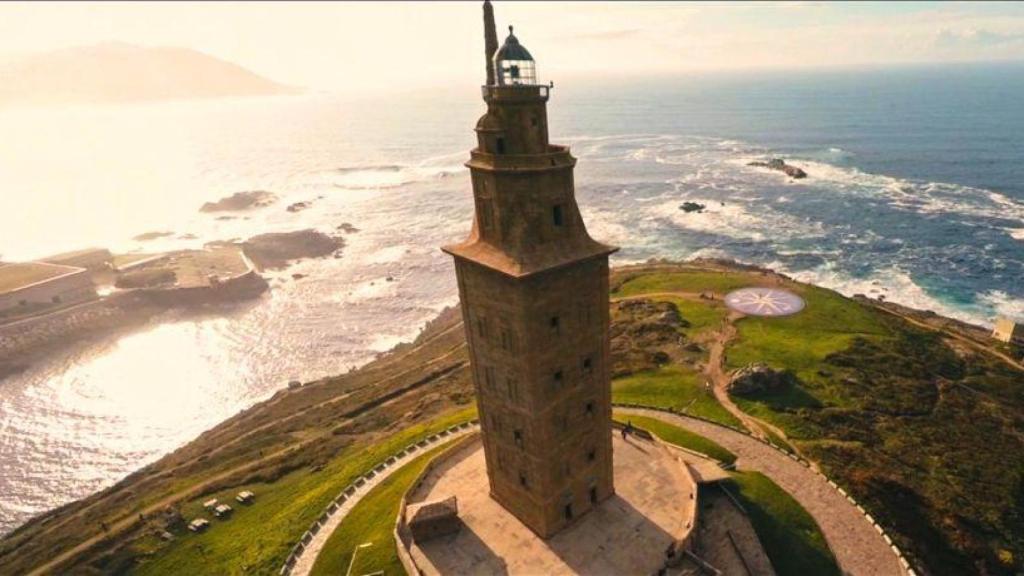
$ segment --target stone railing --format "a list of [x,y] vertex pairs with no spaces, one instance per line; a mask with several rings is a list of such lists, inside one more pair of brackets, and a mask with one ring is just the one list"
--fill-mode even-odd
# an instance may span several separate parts
[[412,534],[407,524],[406,512],[409,495],[415,492],[422,484],[426,477],[442,463],[468,444],[476,440],[479,435],[479,430],[461,438],[443,452],[434,456],[411,484],[402,497],[393,532],[400,560],[409,576],[421,576],[425,573],[417,564],[410,551],[413,544]]
[[392,455],[386,458],[340,491],[337,497],[333,500],[293,547],[279,571],[280,576],[290,575],[297,562],[303,556],[307,546],[334,514],[338,512],[342,505],[355,496],[358,490],[379,474],[387,469],[397,465],[404,465],[412,455],[421,453],[427,448],[448,439],[454,434],[465,431],[479,424],[477,418],[451,427],[429,436],[409,445]]
[[663,408],[635,404],[621,403],[615,403],[614,407],[633,408],[662,412],[695,419],[742,434],[769,446],[812,471],[826,482],[843,497],[856,507],[863,516],[876,530],[890,547],[908,576],[918,576],[916,572],[900,549],[892,540],[881,525],[846,491],[823,473],[809,461],[768,440],[760,438],[752,434],[749,430],[741,429],[698,416]]

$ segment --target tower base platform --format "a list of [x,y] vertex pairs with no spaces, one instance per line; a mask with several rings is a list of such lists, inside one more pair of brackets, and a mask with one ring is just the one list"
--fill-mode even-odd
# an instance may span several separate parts
[[666,563],[669,552],[686,546],[696,519],[696,483],[686,467],[666,446],[632,435],[624,441],[616,431],[613,442],[615,494],[547,540],[543,540],[490,497],[483,450],[479,440],[468,444],[438,463],[408,495],[408,504],[457,496],[462,528],[456,533],[421,542],[411,542],[408,551],[418,570],[427,575],[556,574],[619,575],[657,573]]

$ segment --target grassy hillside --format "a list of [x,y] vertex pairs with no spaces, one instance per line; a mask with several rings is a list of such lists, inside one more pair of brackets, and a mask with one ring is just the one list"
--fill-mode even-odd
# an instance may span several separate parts
[[[896,317],[878,304],[860,302],[759,271],[704,263],[684,266],[630,267],[612,272],[613,299],[650,297],[643,303],[613,303],[613,355],[615,400],[668,407],[735,425],[735,420],[704,387],[702,364],[708,362],[708,342],[728,320],[719,298],[726,291],[743,286],[781,284],[806,298],[807,310],[791,318],[735,321],[736,337],[725,349],[728,367],[758,360],[797,376],[791,385],[767,394],[733,398],[745,411],[782,428],[793,444],[864,504],[910,557],[936,574],[1012,574],[1023,568],[1024,546],[1024,373],[988,351],[984,339],[934,316]],[[472,408],[472,388],[459,314],[447,312],[419,338],[359,370],[283,392],[227,420],[180,449],[104,491],[36,518],[0,540],[0,572],[22,574],[43,566],[53,573],[262,573],[275,568],[337,490],[379,458],[410,439],[467,416]],[[198,513],[199,503],[212,496],[223,499],[247,487],[257,493],[257,501],[198,537],[183,531],[183,523]],[[705,291],[715,292],[714,301],[697,297]],[[159,538],[165,530],[174,536],[169,542]],[[919,325],[942,326],[942,333]]]
[[[792,444],[821,465],[824,471],[847,489],[881,522],[908,555],[935,574],[1016,574],[1024,560],[1024,373],[991,353],[998,349],[979,331],[930,315],[843,297],[833,292],[757,272],[744,273],[731,269],[720,277],[709,278],[707,270],[689,266],[658,266],[618,270],[612,278],[620,294],[718,292],[745,285],[779,285],[800,294],[808,303],[805,311],[787,318],[742,318],[735,323],[737,335],[725,351],[728,369],[759,362],[796,374],[795,384],[771,392],[732,398],[744,411],[782,428]],[[687,395],[667,391],[657,377],[631,382],[624,388],[630,398],[646,397],[659,406],[689,401]]]
[[[470,417],[475,409],[459,313],[444,313],[418,340],[350,374],[330,378],[280,393],[213,428],[189,444],[104,491],[39,517],[0,540],[0,573],[24,574],[43,566],[53,573],[98,574],[150,573],[229,574],[275,572],[304,531],[349,481],[410,441]],[[184,524],[200,513],[201,502],[213,496],[228,502],[241,489],[251,489],[258,495],[251,506],[236,505],[233,517],[225,521],[211,519],[211,529],[198,536],[187,531]],[[160,537],[164,531],[174,536],[169,542]]]
[[[452,446],[439,446],[427,452],[408,463],[373,489],[350,512],[327,541],[311,572],[313,576],[327,576],[345,573],[351,562],[353,574],[368,574],[381,571],[385,574],[402,574],[404,570],[397,553],[393,532],[401,500],[412,484],[433,458]],[[352,554],[356,546],[371,544],[360,550],[353,562]]]

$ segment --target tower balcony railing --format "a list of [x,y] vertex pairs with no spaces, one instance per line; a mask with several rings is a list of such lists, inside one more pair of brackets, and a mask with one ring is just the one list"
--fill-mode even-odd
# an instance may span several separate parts
[[548,145],[546,152],[534,154],[494,154],[483,152],[478,148],[472,149],[470,164],[486,168],[509,170],[539,171],[575,165],[575,160],[570,153],[569,147],[558,145]]
[[500,100],[505,101],[542,99],[546,101],[549,97],[550,90],[551,86],[539,84],[511,84],[507,85],[481,85],[482,95],[485,101],[492,100]]

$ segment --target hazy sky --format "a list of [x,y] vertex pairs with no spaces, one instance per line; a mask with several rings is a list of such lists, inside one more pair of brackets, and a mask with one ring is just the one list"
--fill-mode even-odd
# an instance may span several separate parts
[[[494,3],[501,38],[510,22],[516,25],[517,35],[538,61],[539,77],[557,80],[579,75],[606,74],[663,74],[683,71],[854,66],[953,61],[1024,60],[1024,3],[849,3],[805,2],[702,4],[642,3]],[[240,64],[277,81],[318,89],[367,91],[470,81],[482,76],[482,28],[479,2],[447,3],[35,3],[0,3],[0,56],[110,41],[194,48]]]

